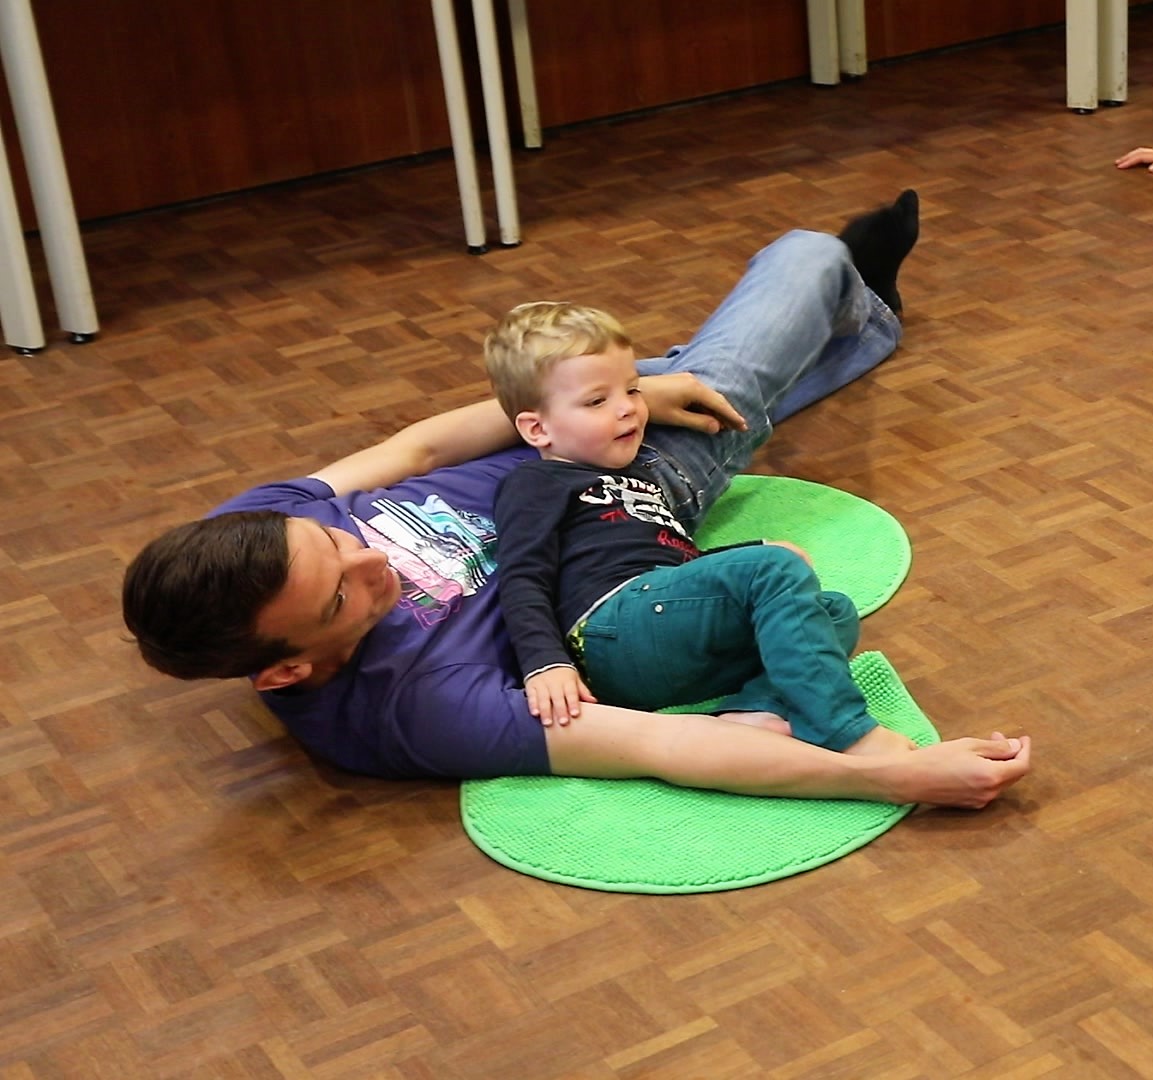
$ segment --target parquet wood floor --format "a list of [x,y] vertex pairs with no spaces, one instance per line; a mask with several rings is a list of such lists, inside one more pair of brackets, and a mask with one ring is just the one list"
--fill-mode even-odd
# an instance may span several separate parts
[[[745,1080],[1013,1080],[1153,1077],[1153,620],[1153,176],[1113,170],[1114,156],[1153,137],[1153,12],[1133,13],[1131,104],[1086,118],[1065,111],[1062,31],[902,62],[832,91],[792,83],[735,99],[551,134],[545,152],[518,157],[526,243],[479,258],[464,254],[450,160],[414,162],[85,228],[104,331],[95,343],[0,357],[0,1072],[1,1080],[299,1080]],[[521,877],[486,860],[462,834],[454,784],[377,782],[316,770],[238,684],[176,684],[146,671],[125,642],[117,611],[121,569],[145,538],[254,482],[303,473],[421,416],[484,394],[478,346],[490,321],[515,301],[562,294],[611,308],[653,352],[688,336],[763,241],[792,225],[828,228],[909,185],[923,194],[923,238],[904,275],[908,342],[881,370],[782,426],[758,467],[847,487],[893,510],[912,533],[916,561],[905,589],[866,624],[865,645],[886,651],[943,733],[1032,732],[1036,773],[984,813],[918,813],[862,851],[808,875],[749,890],[695,897],[637,897],[586,892]]]

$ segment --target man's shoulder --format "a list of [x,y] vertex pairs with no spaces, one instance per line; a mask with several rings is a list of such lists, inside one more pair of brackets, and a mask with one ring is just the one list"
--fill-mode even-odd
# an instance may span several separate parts
[[[289,731],[316,756],[351,771],[395,779],[428,776],[455,778],[516,772],[547,772],[547,760],[539,723],[530,715],[517,679],[502,661],[492,631],[478,632],[479,623],[465,621],[457,635],[449,630],[455,620],[439,621],[430,628],[412,613],[397,612],[367,638],[351,662],[326,685],[289,694],[265,693],[260,695]],[[428,639],[430,630],[440,641],[438,648],[404,648],[413,634]],[[518,764],[524,755],[530,764]]]
[[288,480],[276,481],[256,486],[247,490],[212,509],[206,516],[213,517],[232,512],[258,510],[278,510],[291,514],[299,513],[301,505],[327,501],[333,498],[333,491],[327,483],[314,477],[306,476]]

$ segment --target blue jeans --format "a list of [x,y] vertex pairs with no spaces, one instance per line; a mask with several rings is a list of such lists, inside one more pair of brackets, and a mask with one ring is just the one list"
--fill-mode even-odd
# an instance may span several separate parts
[[801,557],[781,547],[753,545],[709,553],[682,565],[659,568],[640,575],[596,607],[582,627],[582,667],[593,691],[600,699],[640,710],[721,697],[708,711],[772,711],[788,720],[796,738],[833,750],[845,750],[877,725],[849,672],[848,655],[856,645],[860,624],[853,602],[843,594],[821,591],[816,575]]
[[747,467],[755,450],[770,436],[773,424],[852,381],[890,355],[901,338],[901,324],[885,304],[866,287],[853,266],[846,246],[832,235],[798,230],[786,234],[754,256],[741,280],[687,345],[675,347],[664,357],[639,362],[640,373],[690,372],[724,395],[746,419],[749,430],[710,435],[677,428],[653,425],[637,460],[663,488],[674,511],[692,532],[735,474]]

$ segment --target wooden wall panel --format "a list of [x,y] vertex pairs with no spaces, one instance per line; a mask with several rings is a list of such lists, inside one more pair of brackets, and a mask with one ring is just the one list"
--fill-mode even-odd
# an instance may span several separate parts
[[[79,215],[90,219],[447,148],[450,142],[429,0],[116,0],[32,0]],[[534,0],[529,5],[543,124],[556,126],[804,76],[809,68],[804,0],[583,0],[579,6]],[[1060,22],[1065,0],[955,0],[868,0],[869,57],[874,61]],[[7,103],[0,94],[0,115],[26,220],[29,202]],[[456,0],[467,64],[471,54],[469,0]],[[473,97],[479,99],[474,61],[468,65]]]
[[542,123],[556,125],[666,104],[801,76],[809,70],[805,5],[795,0],[709,0],[655,0],[637,5],[616,0],[589,0],[581,5],[580,19],[563,18],[547,4],[529,5]]
[[[78,210],[85,219],[404,156],[449,144],[430,5],[406,0],[253,0],[118,0],[116,4],[76,0],[34,0],[34,10]],[[4,126],[11,145],[11,119]]]
[[907,55],[1063,22],[1065,17],[1065,0],[1017,0],[1001,3],[955,3],[926,0],[866,0],[866,11],[869,59],[873,61]]

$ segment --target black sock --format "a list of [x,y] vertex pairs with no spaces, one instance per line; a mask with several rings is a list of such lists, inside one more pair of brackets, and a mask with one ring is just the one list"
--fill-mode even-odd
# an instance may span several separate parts
[[865,283],[900,317],[902,304],[897,285],[897,277],[901,264],[916,243],[919,232],[919,198],[915,190],[907,189],[892,203],[852,219],[838,236],[849,248],[853,262]]

